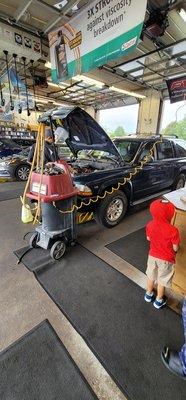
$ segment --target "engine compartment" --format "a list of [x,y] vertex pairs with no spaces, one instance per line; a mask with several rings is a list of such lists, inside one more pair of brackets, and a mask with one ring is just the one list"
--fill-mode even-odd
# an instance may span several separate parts
[[77,159],[77,160],[69,162],[68,164],[69,164],[71,168],[71,172],[75,175],[86,174],[88,174],[105,170],[114,169],[116,165],[116,163],[108,160],[107,161],[87,160],[81,160]]

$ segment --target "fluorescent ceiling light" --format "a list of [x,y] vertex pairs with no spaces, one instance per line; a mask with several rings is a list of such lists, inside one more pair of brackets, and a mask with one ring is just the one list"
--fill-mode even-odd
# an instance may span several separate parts
[[55,102],[53,104],[55,105],[66,106],[64,107],[68,106],[64,103],[60,102]]
[[47,104],[48,102],[48,100],[37,98],[36,97],[36,101],[39,103]]
[[134,97],[143,99],[147,97],[144,95],[139,94],[131,91],[129,91],[122,89],[117,88],[117,87],[112,86],[110,87],[109,88],[109,89],[119,93],[121,93]]
[[45,67],[51,69],[51,62],[47,61],[45,64]]
[[106,85],[104,84],[106,83],[101,82],[89,77],[82,75],[75,75],[77,76],[73,77],[73,80],[78,81],[82,81],[88,84],[96,86],[101,88]]
[[36,101],[39,103],[48,104],[53,106],[55,105],[64,106],[67,105],[62,102],[55,101],[54,99],[50,98],[45,99],[43,98],[36,98]]
[[179,12],[180,15],[182,19],[186,22],[186,13],[184,9],[182,7]]
[[59,8],[57,9],[61,9],[69,2],[67,0],[63,0],[59,2],[54,5],[54,7]]
[[68,86],[67,83],[56,84],[49,81],[47,82],[49,86],[55,87],[58,88],[65,88],[65,86]]

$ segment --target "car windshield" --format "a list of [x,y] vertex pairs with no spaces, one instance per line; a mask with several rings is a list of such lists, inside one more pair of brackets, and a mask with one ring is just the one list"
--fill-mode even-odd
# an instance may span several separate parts
[[128,163],[132,161],[134,158],[140,145],[140,142],[138,141],[132,140],[128,139],[130,140],[114,140],[114,142],[123,160]]
[[19,154],[19,156],[22,156],[27,157],[30,150],[30,147],[26,147],[28,148],[24,148]]

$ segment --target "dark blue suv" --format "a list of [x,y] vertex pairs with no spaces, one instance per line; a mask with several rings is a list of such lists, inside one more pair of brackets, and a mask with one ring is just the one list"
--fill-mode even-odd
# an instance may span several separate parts
[[130,206],[139,204],[173,190],[184,186],[186,179],[186,141],[179,139],[163,138],[161,143],[156,144],[151,158],[148,163],[144,165],[143,169],[133,176],[130,182],[118,188],[118,184],[135,171],[135,168],[140,166],[140,162],[145,159],[153,145],[158,141],[160,142],[160,137],[142,137],[139,135],[119,138],[112,141],[103,129],[92,117],[79,107],[60,108],[52,110],[46,113],[41,117],[41,121],[53,124],[53,128],[57,127],[61,119],[64,127],[68,132],[69,136],[66,142],[75,156],[68,161],[71,166],[74,177],[74,182],[79,190],[78,205],[82,205],[82,201],[89,205],[81,207],[81,212],[93,212],[96,220],[102,225],[111,228],[117,225],[122,219]]

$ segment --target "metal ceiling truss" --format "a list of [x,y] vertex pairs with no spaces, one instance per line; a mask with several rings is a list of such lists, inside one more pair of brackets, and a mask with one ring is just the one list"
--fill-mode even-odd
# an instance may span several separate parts
[[[161,79],[164,80],[169,76],[166,73],[168,69],[169,71],[174,68],[181,69],[180,73],[183,73],[185,71],[184,64],[178,61],[179,64],[175,66],[169,66],[165,65],[164,68],[158,69],[151,68],[151,66],[155,67],[165,63],[166,65],[169,61],[185,56],[186,52],[180,52],[171,56],[167,56],[167,53],[165,59],[163,58],[152,63],[146,64],[140,61],[140,60],[152,55],[158,53],[162,50],[162,47],[155,50],[125,62],[121,63],[114,67],[112,67],[105,65],[99,68],[106,70],[111,73],[115,74],[117,77],[121,77],[125,81],[132,83],[135,83],[142,86],[144,88],[149,89],[153,89],[158,91],[160,90],[159,85],[154,82]],[[131,64],[135,61],[140,64],[139,67],[131,69],[130,71],[123,71],[122,67]],[[163,47],[163,49],[170,49],[177,44],[185,42],[185,39],[175,42]],[[142,75],[132,76],[132,73],[140,71],[144,71],[146,70],[151,70],[146,74]],[[152,76],[153,73],[153,78],[148,80],[144,79],[148,76]],[[157,75],[159,76],[157,79]]]
[[120,63],[114,66],[115,69],[125,65],[129,63],[130,62],[132,62],[140,60],[141,58],[148,57],[152,55],[162,51],[163,50],[167,50],[165,49],[171,48],[171,47],[184,42],[185,41],[185,37],[184,39],[179,40],[171,43],[167,45],[162,45],[157,48],[146,53],[145,51],[144,54],[140,56],[137,56],[130,60],[123,62]]
[[[133,74],[131,73],[141,71],[145,68],[147,68],[151,67],[153,69],[153,67],[155,67],[159,65],[164,64],[173,60],[177,59],[179,57],[185,56],[186,54],[186,52],[182,52],[173,56],[169,59],[160,60],[156,62],[146,65],[143,64],[143,67],[139,67],[135,69],[130,70],[130,74]],[[158,70],[153,70],[154,72],[155,74],[159,72],[163,72],[165,69],[165,67]],[[143,79],[147,77],[152,75],[151,72],[149,72],[143,75]],[[179,60],[179,62],[177,66],[178,67],[182,65]],[[172,67],[167,67],[170,68]],[[174,67],[175,69],[175,66]],[[140,79],[140,76],[139,77]]]

